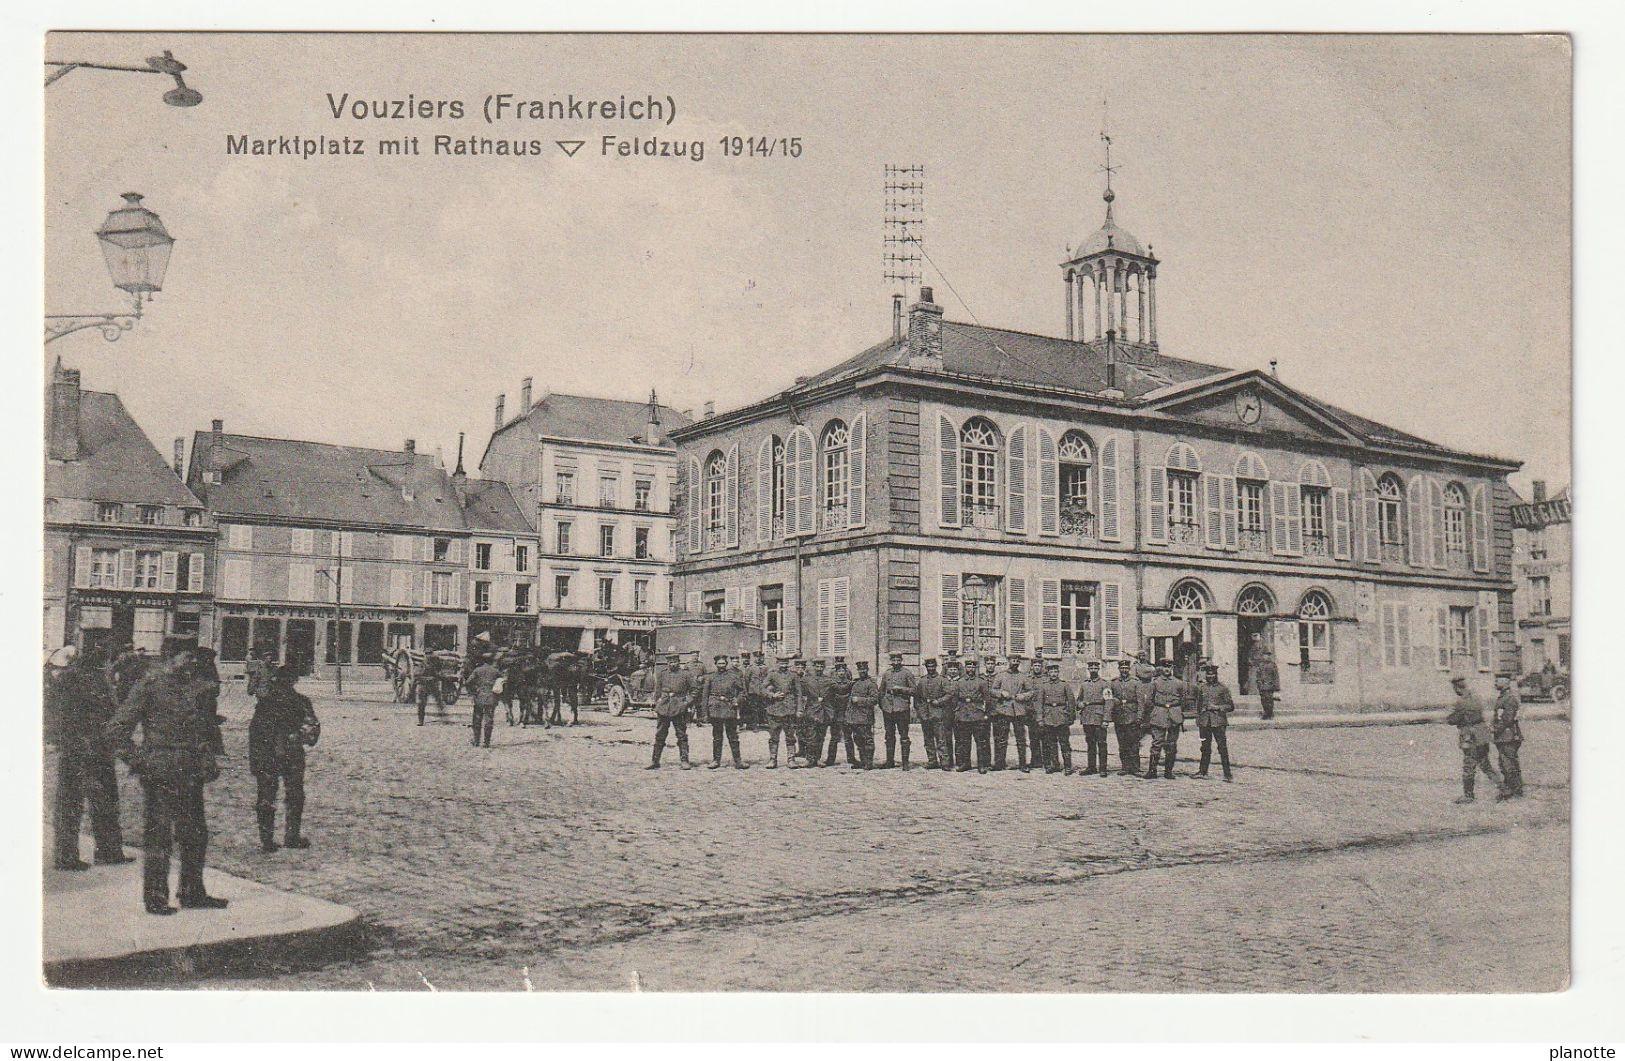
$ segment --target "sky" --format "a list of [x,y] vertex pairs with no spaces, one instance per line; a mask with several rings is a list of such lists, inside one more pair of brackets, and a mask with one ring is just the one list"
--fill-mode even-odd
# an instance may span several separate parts
[[[1513,483],[1570,481],[1570,46],[1560,37],[1074,36],[677,36],[52,34],[45,58],[133,65],[171,48],[205,101],[190,110],[162,105],[160,77],[76,69],[46,90],[45,312],[121,310],[92,234],[123,191],[140,191],[177,241],[164,289],[117,344],[85,331],[47,345],[93,389],[118,391],[160,450],[220,417],[229,431],[397,449],[406,437],[453,460],[460,430],[476,463],[502,392],[512,413],[524,375],[543,390],[642,400],[651,388],[677,409],[744,405],[888,336],[892,287],[882,278],[883,165],[924,165],[926,278],[951,319],[1064,335],[1062,260],[1102,222],[1102,117],[1112,132],[1116,220],[1158,255],[1158,336],[1163,353],[1244,369],[1278,361],[1282,382],[1355,412],[1454,447],[1524,461]],[[520,99],[671,96],[676,121],[482,120],[482,100],[501,91]],[[335,120],[327,97],[463,100],[465,119]],[[362,137],[367,155],[308,158],[228,156],[227,136]],[[541,141],[536,158],[432,157],[434,134]],[[600,155],[601,135],[705,142],[704,161]],[[800,158],[724,158],[718,140],[729,135],[801,138]],[[378,137],[420,136],[421,157],[378,157]],[[554,147],[555,139],[587,139],[573,158]]]

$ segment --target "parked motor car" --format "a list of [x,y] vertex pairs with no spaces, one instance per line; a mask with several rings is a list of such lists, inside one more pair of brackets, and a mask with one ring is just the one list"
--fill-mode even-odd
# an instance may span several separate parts
[[1518,688],[1521,699],[1549,700],[1553,702],[1567,700],[1570,693],[1569,673],[1563,671],[1543,669],[1523,676],[1518,680]]

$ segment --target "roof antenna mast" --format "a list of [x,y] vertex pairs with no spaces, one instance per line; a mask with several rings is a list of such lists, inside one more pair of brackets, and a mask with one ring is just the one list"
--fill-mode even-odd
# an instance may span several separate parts
[[884,214],[883,229],[883,280],[896,286],[893,295],[893,324],[894,340],[901,338],[902,306],[910,292],[910,285],[918,286],[922,279],[925,172],[922,164],[886,164],[883,168]]

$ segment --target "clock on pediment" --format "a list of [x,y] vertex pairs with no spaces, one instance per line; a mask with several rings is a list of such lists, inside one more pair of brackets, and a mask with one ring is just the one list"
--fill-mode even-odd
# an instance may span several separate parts
[[1237,418],[1244,424],[1251,425],[1258,423],[1261,415],[1261,399],[1258,393],[1252,390],[1237,392],[1235,399],[1235,410]]

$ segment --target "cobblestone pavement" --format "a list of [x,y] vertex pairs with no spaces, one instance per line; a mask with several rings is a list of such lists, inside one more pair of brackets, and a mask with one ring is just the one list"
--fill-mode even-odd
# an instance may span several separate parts
[[[672,748],[662,771],[645,771],[653,721],[585,711],[579,728],[498,730],[492,750],[469,746],[466,705],[451,710],[451,723],[415,727],[407,707],[381,702],[320,700],[324,737],[311,755],[306,822],[312,850],[259,854],[245,744],[249,704],[239,696],[226,700],[228,757],[210,794],[211,866],[357,908],[372,932],[367,956],[314,968],[267,969],[253,980],[212,979],[186,987],[524,989],[558,989],[630,989],[642,989],[929,990],[1554,990],[1565,981],[1567,960],[1568,723],[1530,722],[1524,753],[1529,799],[1458,807],[1459,761],[1454,731],[1441,725],[1237,733],[1238,783],[914,771],[766,770],[765,734],[744,735],[749,771],[679,771]],[[131,836],[139,814],[139,787],[127,781],[123,813]],[[709,730],[694,733],[694,759],[709,759]],[[1195,756],[1196,734],[1186,732],[1181,757]]]

